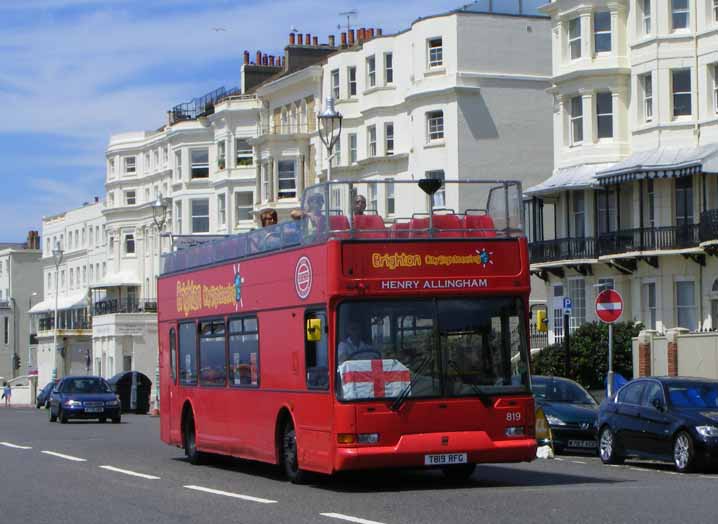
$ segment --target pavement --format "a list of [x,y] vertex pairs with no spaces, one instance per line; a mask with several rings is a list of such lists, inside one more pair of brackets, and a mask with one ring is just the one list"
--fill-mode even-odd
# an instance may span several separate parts
[[25,522],[35,524],[128,523],[309,523],[340,524],[347,521],[362,524],[474,523],[479,522],[506,523],[642,523],[715,522],[716,516],[713,498],[718,488],[718,474],[677,475],[670,466],[647,462],[629,462],[624,466],[605,466],[594,456],[567,456],[521,464],[479,466],[471,480],[461,485],[448,484],[437,471],[373,471],[318,478],[313,484],[298,486],[285,481],[275,466],[214,456],[207,465],[192,466],[184,459],[182,450],[165,445],[159,438],[159,418],[125,414],[121,425],[74,421],[67,424],[49,423],[47,411],[28,408],[0,409],[0,523]]

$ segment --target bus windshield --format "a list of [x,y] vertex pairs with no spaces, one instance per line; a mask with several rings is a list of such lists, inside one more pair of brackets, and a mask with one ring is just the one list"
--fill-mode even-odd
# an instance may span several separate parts
[[342,401],[405,397],[410,398],[480,396],[491,394],[528,392],[529,383],[523,301],[515,297],[490,297],[486,298],[447,298],[415,300],[367,301],[344,302],[338,309],[337,366],[337,396]]

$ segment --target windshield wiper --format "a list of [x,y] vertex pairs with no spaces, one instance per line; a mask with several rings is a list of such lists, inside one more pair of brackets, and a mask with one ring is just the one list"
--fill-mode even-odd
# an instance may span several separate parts
[[[491,401],[489,396],[475,384],[471,383],[468,383],[482,402],[487,407],[491,405]],[[456,371],[459,376],[464,375],[460,369],[456,363],[452,360],[447,360],[447,363]],[[462,385],[467,383],[462,381]]]
[[422,361],[415,371],[414,370],[414,375],[408,385],[401,391],[399,395],[391,405],[390,408],[393,411],[398,411],[401,406],[404,402],[408,396],[420,375],[419,374],[430,361],[432,360],[430,356],[426,356]]

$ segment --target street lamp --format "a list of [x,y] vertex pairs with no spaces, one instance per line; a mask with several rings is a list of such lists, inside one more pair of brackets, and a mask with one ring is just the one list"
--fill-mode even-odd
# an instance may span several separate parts
[[163,198],[162,194],[160,193],[157,198],[152,204],[153,221],[159,232],[163,230],[166,223],[166,218],[168,206],[167,203],[167,199]]
[[318,115],[318,130],[320,139],[327,149],[328,164],[327,169],[327,182],[331,181],[331,163],[336,153],[332,153],[334,147],[338,142],[341,134],[343,117],[340,113],[336,111],[334,98],[328,97],[326,100],[326,107],[324,111]]
[[33,331],[33,327],[32,316],[29,312],[32,308],[32,303],[33,297],[39,296],[37,292],[32,292],[28,298],[28,362],[27,364],[28,374],[33,365],[32,358],[32,350],[31,348],[32,344],[29,338]]
[[[55,302],[53,332],[54,332],[53,339],[55,364],[57,364],[57,360],[58,346],[57,342],[58,332],[58,314],[59,284],[59,267],[62,262],[64,253],[59,242],[56,242],[55,248],[53,249],[52,254],[56,270],[55,277]],[[57,365],[54,366],[52,380],[54,381],[57,377]]]

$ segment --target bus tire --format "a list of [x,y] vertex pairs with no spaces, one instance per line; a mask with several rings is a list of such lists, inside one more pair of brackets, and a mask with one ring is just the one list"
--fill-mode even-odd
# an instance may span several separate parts
[[287,479],[293,483],[298,484],[306,483],[308,479],[308,473],[298,467],[298,447],[295,428],[291,418],[285,423],[281,438],[281,453],[280,458]]
[[197,449],[196,442],[196,434],[194,421],[192,415],[190,414],[185,421],[183,435],[183,444],[185,455],[190,463],[193,465],[201,465],[204,461],[204,454]]
[[476,468],[476,464],[460,464],[462,465],[447,466],[442,468],[442,472],[447,481],[454,483],[462,483],[468,481],[473,474]]

